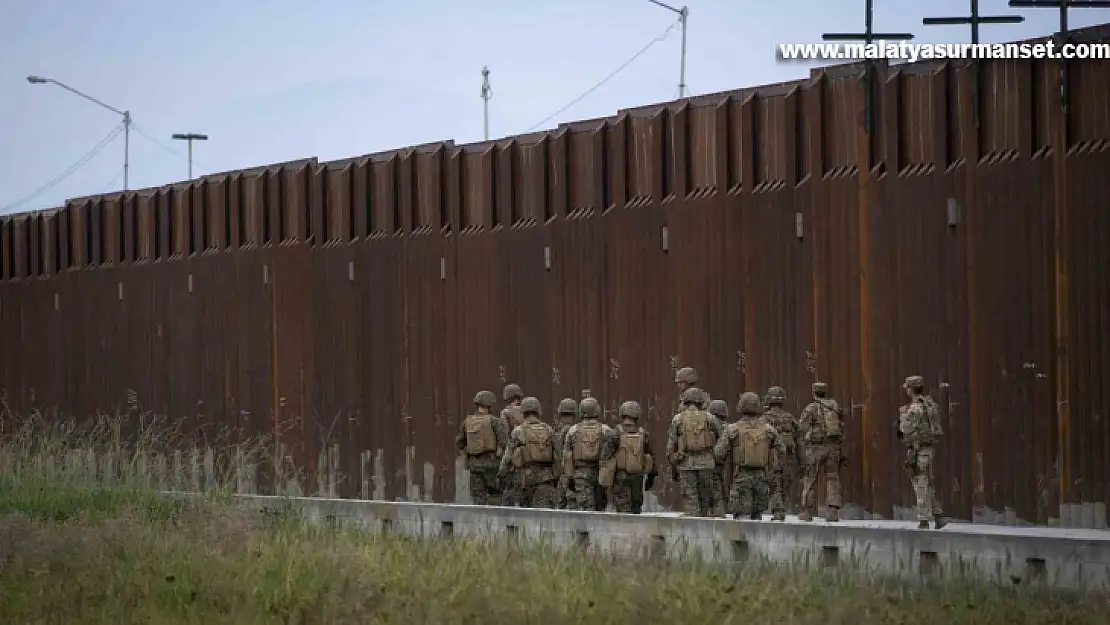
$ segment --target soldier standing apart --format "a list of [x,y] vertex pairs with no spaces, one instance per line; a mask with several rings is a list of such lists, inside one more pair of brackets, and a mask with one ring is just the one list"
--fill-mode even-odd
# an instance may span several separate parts
[[824,473],[826,481],[827,522],[839,521],[839,510],[841,506],[841,497],[839,473],[842,462],[842,451],[843,433],[842,412],[835,400],[827,397],[827,384],[820,382],[812,384],[813,401],[803,411],[799,424],[805,446],[804,455],[805,470],[802,489],[802,509],[798,519],[805,521],[811,521],[816,511],[817,480],[820,473]]
[[537,398],[529,397],[522,400],[520,408],[524,416],[524,422],[512,430],[498,472],[499,477],[507,475],[510,470],[515,470],[520,477],[521,507],[536,508],[553,508],[555,503],[555,491],[558,472],[554,444],[555,432],[553,428],[540,420],[541,404]]
[[673,471],[677,471],[683,501],[684,511],[687,516],[710,516],[714,507],[713,484],[713,475],[716,469],[714,446],[721,434],[721,426],[719,420],[700,408],[704,395],[700,389],[689,387],[680,395],[684,410],[674,416],[668,431],[667,456]]
[[[578,404],[573,398],[564,398],[559,402],[557,410],[558,414],[555,426],[555,450],[560,463],[564,453],[564,445],[567,433],[577,420],[578,412]],[[555,498],[555,508],[560,509],[575,509],[573,497],[568,497],[568,492],[574,492],[568,487],[572,480],[573,466],[562,467],[557,483]]]
[[573,496],[575,500],[576,509],[586,511],[603,511],[605,500],[603,489],[612,484],[615,437],[611,428],[598,420],[601,411],[599,402],[594,397],[586,397],[580,402],[579,409],[581,420],[568,430],[563,448],[563,467],[573,467]]
[[616,511],[622,513],[641,514],[644,502],[644,491],[651,489],[656,478],[656,472],[647,431],[637,424],[641,414],[641,405],[634,401],[626,401],[621,404],[618,412],[621,422],[616,431],[618,438],[615,457],[615,472],[611,495]]
[[768,407],[765,413],[766,420],[776,430],[784,445],[783,454],[776,453],[773,461],[771,481],[770,507],[772,514],[772,521],[784,521],[787,512],[796,512],[792,496],[793,489],[799,477],[801,468],[798,440],[798,420],[782,408],[785,400],[785,392],[782,387],[773,386],[768,389],[765,402]]
[[[731,457],[726,457],[725,460],[717,460],[713,480],[714,505],[711,512],[714,517],[726,517],[725,511],[729,496],[729,483],[732,473]],[[707,411],[719,420],[723,431],[728,421],[728,406],[726,402],[720,399],[708,401]]]
[[714,450],[715,457],[721,460],[731,456],[733,472],[730,482],[729,510],[735,519],[745,517],[755,520],[761,519],[763,511],[767,509],[769,503],[772,460],[775,454],[784,452],[784,446],[776,430],[762,417],[763,407],[759,396],[751,391],[741,395],[737,407],[740,417],[739,421],[727,425]]
[[[510,432],[523,423],[524,417],[520,407],[523,399],[523,392],[518,384],[507,384],[503,390],[503,399],[506,404],[505,408],[501,411],[501,417],[507,424],[507,430]],[[499,479],[499,483],[502,488],[502,501],[501,505],[511,507],[521,507],[522,496],[519,471],[512,467],[503,477]]]
[[508,431],[504,421],[490,412],[496,401],[495,395],[489,391],[479,391],[473,400],[478,410],[463,420],[456,438],[456,447],[461,455],[465,455],[465,464],[469,474],[469,489],[472,502],[477,505],[500,505],[499,493],[496,487],[498,459],[507,445]]
[[911,482],[915,496],[920,529],[928,529],[930,520],[934,521],[936,530],[947,524],[941,518],[941,506],[936,496],[934,476],[935,445],[943,433],[940,421],[940,411],[935,401],[925,393],[924,378],[915,375],[907,377],[903,386],[910,402],[900,408],[898,436],[907,447],[906,464],[912,473]]

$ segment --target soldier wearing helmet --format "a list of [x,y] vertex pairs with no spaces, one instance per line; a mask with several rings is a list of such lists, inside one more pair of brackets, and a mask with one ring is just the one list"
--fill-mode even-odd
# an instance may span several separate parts
[[906,464],[911,472],[911,482],[915,496],[920,529],[929,529],[929,521],[933,521],[937,530],[947,524],[941,517],[942,509],[936,494],[933,469],[936,443],[943,434],[939,407],[933,399],[925,393],[925,384],[923,376],[913,375],[906,378],[903,387],[909,400],[908,404],[900,407],[898,437],[906,447]]
[[566,434],[578,419],[578,404],[573,398],[564,398],[558,404],[556,421],[554,426],[556,437],[557,458],[560,462],[560,475],[556,486],[555,507],[559,509],[575,509],[574,497],[568,497],[568,492],[572,492],[570,485],[573,467],[562,468],[561,463],[565,446]]
[[[714,474],[713,487],[714,498],[713,517],[724,517],[727,505],[729,489],[728,483],[731,478],[732,471],[730,459],[726,458],[723,462],[719,460]],[[728,405],[724,400],[709,398],[708,393],[704,393],[706,397],[705,409],[720,421],[722,429],[727,425],[729,416]]]
[[618,439],[615,460],[615,472],[611,495],[616,511],[622,513],[641,514],[644,500],[644,491],[652,488],[657,475],[648,432],[638,424],[642,411],[639,403],[635,401],[624,401],[617,410],[621,423],[615,428]]
[[519,474],[521,493],[521,507],[536,508],[553,508],[555,504],[555,489],[558,476],[556,458],[555,429],[540,420],[542,409],[540,401],[535,396],[522,399],[520,406],[524,421],[512,430],[499,467],[498,476],[503,478],[513,469]]
[[[524,415],[521,406],[524,396],[521,387],[514,383],[504,386],[502,395],[505,406],[501,412],[501,417],[507,424],[506,429],[510,432],[524,422]],[[520,482],[520,471],[512,467],[499,482],[502,488],[502,501],[501,505],[511,507],[520,507],[522,500],[522,488]]]
[[459,454],[465,458],[465,465],[469,475],[469,491],[472,502],[477,505],[500,505],[500,492],[497,487],[497,473],[499,461],[507,443],[509,433],[504,421],[490,411],[496,402],[496,397],[492,392],[484,390],[478,392],[473,399],[477,410],[461,422],[455,443]]
[[812,386],[813,401],[804,409],[799,420],[799,427],[804,448],[804,475],[802,483],[802,499],[799,520],[811,521],[817,510],[816,498],[818,477],[823,473],[826,483],[826,521],[835,522],[839,520],[839,510],[842,504],[839,473],[844,460],[842,456],[843,429],[843,413],[837,402],[828,396],[827,384],[816,381]]
[[784,521],[787,512],[796,513],[793,493],[800,476],[802,463],[798,435],[799,430],[798,421],[793,415],[783,409],[785,398],[785,390],[779,386],[772,386],[767,391],[765,398],[766,409],[765,416],[769,424],[775,428],[782,440],[785,450],[783,454],[776,454],[772,468],[770,504],[773,521]]
[[585,396],[579,404],[580,421],[571,427],[566,434],[562,462],[565,471],[570,472],[576,509],[588,511],[604,511],[606,501],[604,489],[612,484],[616,438],[612,429],[600,421],[601,407],[597,399]]
[[692,367],[687,366],[679,368],[675,373],[674,381],[678,389],[679,394],[675,401],[672,412],[676,414],[682,412],[684,407],[682,401],[682,393],[696,384],[698,380],[697,371]]
[[711,516],[714,510],[716,498],[713,493],[717,464],[713,453],[714,447],[722,432],[722,427],[718,418],[703,410],[705,394],[697,387],[688,387],[680,397],[684,409],[673,416],[668,432],[666,454],[672,469],[672,475],[681,487],[684,511],[687,516]]
[[714,454],[721,461],[730,457],[733,473],[730,481],[729,512],[737,519],[746,518],[757,520],[762,518],[762,513],[769,505],[771,470],[774,454],[783,452],[784,446],[776,430],[762,416],[762,403],[757,393],[745,392],[739,399],[737,410],[740,414],[739,420],[726,426],[722,435],[715,445]]

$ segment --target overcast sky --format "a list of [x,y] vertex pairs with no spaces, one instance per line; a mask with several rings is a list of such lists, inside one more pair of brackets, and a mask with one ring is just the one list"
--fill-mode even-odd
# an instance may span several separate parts
[[[211,140],[196,146],[195,175],[315,156],[325,161],[442,139],[465,143],[482,139],[481,66],[488,63],[492,73],[491,134],[495,137],[523,133],[583,93],[667,29],[677,16],[645,0],[398,0],[392,3],[373,0],[0,0],[0,210],[27,210],[61,205],[65,199],[122,188],[123,135],[65,180],[16,207],[9,206],[52,180],[84,156],[120,122],[116,116],[53,85],[29,85],[24,78],[31,73],[59,80],[133,115],[130,188],[145,188],[187,178],[185,145],[168,139],[173,132],[207,133]],[[803,64],[775,60],[775,43],[820,41],[822,32],[862,30],[864,2],[857,0],[690,0],[688,82],[691,93],[700,94],[804,77],[809,71]],[[617,110],[676,98],[681,38],[677,27],[611,81],[544,125],[613,114]],[[875,29],[915,32],[919,42],[965,42],[967,27],[921,27],[921,17],[967,13],[968,0],[876,0]],[[1025,24],[983,27],[984,41],[1004,41],[1048,34],[1056,29],[1058,12],[1048,9],[1015,11],[1002,0],[981,0],[983,13],[1022,13]],[[1110,21],[1110,10],[1072,10],[1073,28]]]

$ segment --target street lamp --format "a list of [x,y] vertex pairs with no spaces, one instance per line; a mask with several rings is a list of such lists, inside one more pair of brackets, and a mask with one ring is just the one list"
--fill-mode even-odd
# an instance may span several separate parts
[[188,164],[189,180],[193,180],[192,167],[192,163],[193,141],[207,141],[209,136],[195,133],[176,133],[172,135],[172,139],[177,140],[188,141]]
[[679,97],[683,99],[686,95],[686,85],[685,76],[686,72],[687,28],[687,20],[689,13],[688,7],[684,6],[680,9],[675,8],[658,0],[647,0],[651,3],[673,12],[679,15],[679,21],[681,25],[681,57],[680,66]]
[[27,81],[31,84],[53,84],[60,87],[97,105],[119,115],[123,118],[125,140],[123,191],[128,190],[129,161],[129,136],[131,121],[131,117],[129,111],[120,110],[92,97],[56,80],[33,75],[27,77]]

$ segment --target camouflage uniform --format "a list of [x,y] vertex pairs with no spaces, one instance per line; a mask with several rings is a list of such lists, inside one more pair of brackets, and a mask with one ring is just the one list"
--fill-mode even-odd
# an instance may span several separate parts
[[[539,400],[534,397],[527,397],[521,401],[521,410],[525,418],[524,423],[512,429],[497,475],[504,476],[515,466],[520,477],[521,507],[536,508],[555,508],[555,490],[557,478],[555,447],[555,430],[548,425],[540,421],[541,407]],[[543,460],[530,459],[528,455],[529,437],[539,434],[545,443],[538,446],[545,448]]]
[[783,521],[787,512],[795,513],[795,507],[792,497],[793,489],[801,474],[801,464],[798,441],[798,421],[794,416],[782,409],[785,398],[785,392],[781,387],[775,386],[768,389],[765,403],[767,406],[764,418],[775,428],[783,442],[785,449],[784,453],[776,455],[772,471],[770,506],[774,521]]
[[935,444],[943,432],[940,422],[939,408],[934,400],[924,393],[924,379],[920,376],[909,376],[903,386],[910,398],[910,403],[900,408],[898,436],[906,446],[907,452],[905,463],[912,473],[911,482],[914,492],[920,529],[928,529],[930,521],[934,521],[938,530],[946,524],[941,518],[942,508],[935,491],[934,468]]
[[[507,423],[507,428],[510,432],[524,421],[520,407],[523,397],[523,392],[517,384],[508,384],[503,391],[503,400],[507,403],[500,416]],[[502,505],[510,507],[521,507],[523,497],[520,471],[515,468],[511,468],[499,481],[502,491]]]
[[[673,471],[677,471],[679,484],[682,494],[684,511],[687,516],[711,516],[715,504],[713,492],[713,475],[716,471],[716,462],[712,448],[721,435],[721,424],[716,417],[705,412],[698,407],[704,398],[704,393],[699,389],[690,386],[680,397],[685,409],[674,416],[668,430],[666,454]],[[707,440],[699,441],[703,444],[708,442],[708,448],[694,452],[687,451],[686,447],[688,443],[685,429],[690,421],[704,419],[707,429],[704,433]]]
[[[720,461],[731,456],[733,471],[730,482],[729,512],[737,519],[745,517],[752,519],[761,519],[762,512],[767,509],[769,502],[772,461],[775,455],[783,453],[785,448],[775,428],[761,417],[762,405],[759,396],[748,391],[741,396],[736,409],[741,415],[739,421],[727,425],[714,448],[714,455]],[[762,458],[744,457],[744,438],[742,434],[761,431],[768,446]]]
[[[508,439],[508,429],[503,419],[489,412],[496,400],[495,395],[489,391],[480,391],[475,397],[474,402],[478,409],[476,413],[463,420],[460,424],[455,443],[458,452],[465,457],[465,465],[469,475],[469,490],[472,502],[476,505],[500,505],[500,493],[497,487],[498,459],[503,452]],[[475,426],[474,418],[490,414],[492,428],[496,441],[496,450],[472,454],[468,453],[468,426]],[[479,432],[473,431],[471,437]]]
[[[573,493],[576,509],[586,511],[603,511],[605,503],[604,489],[600,482],[600,469],[604,463],[612,462],[615,454],[616,438],[612,429],[598,420],[600,413],[600,406],[597,400],[588,396],[580,402],[579,409],[581,420],[568,430],[564,444],[563,467],[573,467]],[[579,442],[583,440],[582,430],[600,428],[598,460],[589,460],[579,457],[580,452],[588,451]]]
[[[649,436],[646,430],[636,424],[641,415],[641,405],[634,401],[628,401],[621,404],[618,413],[623,422],[616,428],[617,446],[614,482],[611,491],[611,497],[617,512],[623,513],[640,514],[644,503],[644,490],[650,490],[654,483],[657,474],[654,465]],[[640,456],[643,466],[641,471],[628,472],[628,450],[621,449],[621,437],[626,434],[639,435],[642,445]]]
[[811,521],[816,510],[817,481],[820,474],[824,473],[826,481],[826,502],[828,509],[826,520],[832,522],[839,520],[839,510],[842,505],[839,474],[840,468],[843,463],[842,452],[843,430],[838,436],[827,433],[825,417],[826,410],[835,414],[843,429],[842,413],[836,401],[827,397],[827,385],[821,382],[815,382],[812,387],[814,401],[804,409],[799,422],[801,438],[805,445],[804,456],[805,473],[802,488],[802,502],[799,520]]
[[[566,435],[578,417],[578,403],[571,398],[563,398],[558,405],[558,416],[554,427],[556,435],[556,448],[557,458],[562,460]],[[555,504],[556,509],[575,509],[576,505],[573,497],[568,497],[568,492],[572,470],[568,471],[561,471],[556,485]]]
[[[712,508],[712,516],[724,518],[728,500],[729,489],[728,484],[731,480],[732,470],[730,459],[718,461],[713,476],[713,488],[714,504]],[[723,430],[728,421],[728,406],[724,400],[710,400],[707,392],[705,396],[706,402],[701,408],[706,410],[720,421]]]

